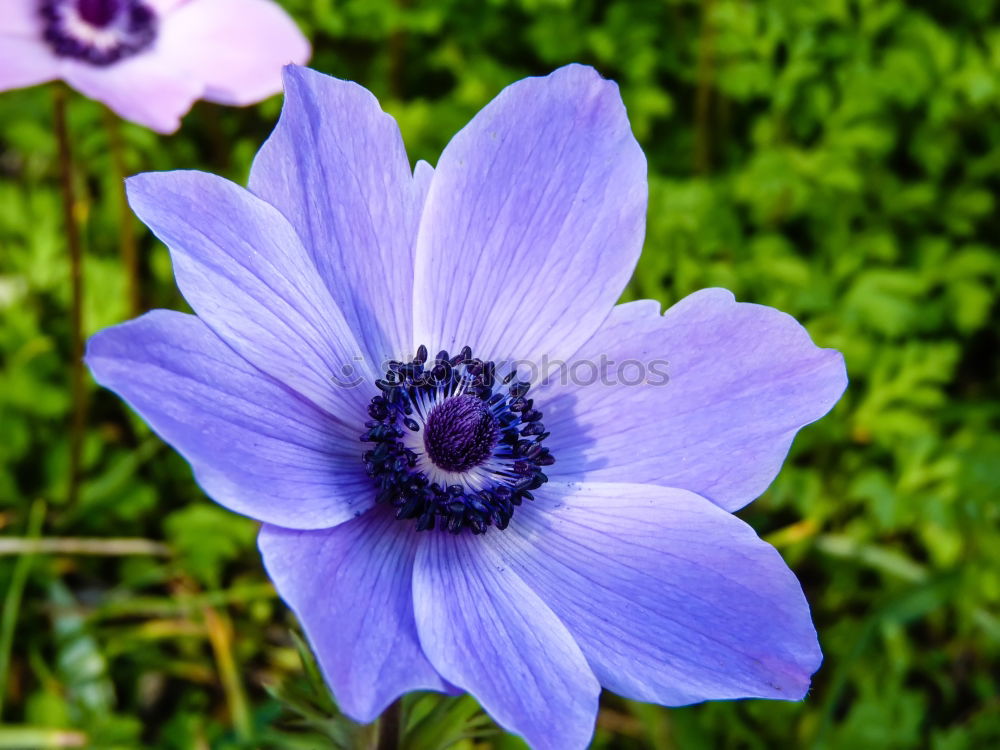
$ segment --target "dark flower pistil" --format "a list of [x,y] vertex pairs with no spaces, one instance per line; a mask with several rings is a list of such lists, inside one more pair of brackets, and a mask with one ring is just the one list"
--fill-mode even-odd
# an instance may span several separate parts
[[154,42],[157,31],[157,18],[151,8],[139,0],[40,0],[39,11],[43,24],[43,37],[57,56],[77,59],[99,67],[107,66],[143,51]]
[[465,529],[480,535],[490,526],[506,529],[515,509],[548,479],[541,469],[554,463],[554,457],[541,443],[548,436],[538,411],[528,397],[529,383],[516,381],[516,369],[497,380],[495,363],[474,358],[469,346],[453,357],[443,350],[429,363],[427,347],[421,346],[411,362],[390,361],[385,378],[375,382],[381,393],[372,399],[362,441],[375,444],[362,455],[367,472],[376,482],[378,502],[392,504],[397,519],[416,519],[417,531],[443,527],[456,534]]

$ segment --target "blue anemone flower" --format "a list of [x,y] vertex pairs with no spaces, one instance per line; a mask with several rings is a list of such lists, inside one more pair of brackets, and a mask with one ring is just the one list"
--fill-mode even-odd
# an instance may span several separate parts
[[301,622],[336,698],[347,715],[366,723],[408,690],[469,691],[497,722],[539,748],[580,748],[592,737],[601,686],[628,698],[670,705],[746,697],[801,699],[822,657],[801,586],[776,551],[731,513],[757,497],[776,476],[797,430],[829,411],[847,385],[840,353],[816,347],[796,320],[769,307],[737,303],[725,289],[701,290],[662,312],[653,300],[616,305],[641,253],[647,200],[646,166],[616,87],[588,67],[573,65],[510,85],[449,142],[435,169],[421,161],[411,170],[397,126],[365,89],[297,66],[285,69],[285,105],[276,129],[254,160],[248,190],[208,173],[184,171],[138,175],[127,182],[131,206],[171,251],[177,282],[196,316],[161,309],[95,335],[86,358],[98,382],[115,391],[190,462],[200,486],[221,505],[264,522],[258,541],[268,573]]

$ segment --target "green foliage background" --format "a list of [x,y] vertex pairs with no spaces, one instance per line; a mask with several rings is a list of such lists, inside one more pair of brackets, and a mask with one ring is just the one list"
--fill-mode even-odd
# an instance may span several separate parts
[[[369,86],[400,123],[412,157],[434,161],[449,137],[506,83],[572,61],[590,62],[621,84],[633,126],[649,157],[651,192],[646,248],[628,296],[657,298],[667,305],[701,286],[726,286],[744,300],[776,306],[803,320],[819,344],[844,351],[852,385],[833,413],[801,434],[776,484],[741,515],[782,551],[805,585],[827,658],[803,704],[745,701],[665,710],[605,696],[595,747],[1000,748],[1000,252],[996,199],[1000,173],[1000,22],[994,0],[903,2],[896,0],[591,0],[284,0],[315,44],[314,68]],[[113,397],[90,384],[83,479],[78,502],[68,504],[69,286],[51,118],[52,90],[45,87],[0,94],[0,541],[31,536],[147,539],[139,554],[0,555],[1,747],[185,748],[317,748],[372,741],[372,731],[339,720],[287,634],[292,619],[266,582],[255,548],[255,524],[212,505],[192,482],[188,467]],[[100,106],[74,95],[70,110],[85,244],[85,332],[129,318],[126,275],[119,255],[119,174],[110,155],[109,122]],[[243,111],[199,104],[172,138],[123,125],[126,172],[195,166],[244,181],[251,157],[277,119],[280,97]],[[434,712],[408,736],[407,746],[433,748],[473,731],[498,748],[518,745],[490,731],[469,700],[410,700],[410,719]],[[138,225],[144,305],[182,308],[165,251]]]

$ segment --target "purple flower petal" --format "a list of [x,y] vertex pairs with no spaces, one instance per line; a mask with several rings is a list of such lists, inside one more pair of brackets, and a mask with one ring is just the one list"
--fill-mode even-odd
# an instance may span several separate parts
[[45,44],[33,39],[6,35],[0,31],[0,91],[36,85],[58,77],[58,61]]
[[[365,419],[366,402],[372,395],[344,369],[363,366],[355,339],[291,226],[276,209],[233,183],[203,172],[145,173],[127,180],[129,201],[136,213],[171,250],[178,285],[195,311],[225,341],[255,366],[304,395],[318,406],[353,423],[358,435]],[[371,383],[372,373],[362,370],[362,375]]]
[[62,60],[61,74],[65,81],[85,95],[104,103],[122,117],[162,133],[172,133],[179,128],[181,118],[187,113],[194,102],[202,93],[203,85],[183,71],[179,71],[155,54],[151,52],[138,55],[109,66],[100,67],[73,60]]
[[366,723],[374,720],[394,698],[413,690],[446,691],[447,687],[421,650],[414,620],[411,581],[417,538],[411,526],[397,522],[387,508],[377,507],[360,518],[325,531],[296,531],[264,525],[258,540],[268,574],[282,597],[298,617],[318,657],[319,663],[341,709],[356,721]]
[[[624,481],[684,488],[704,496],[731,512],[761,495],[777,474],[798,429],[822,417],[839,399],[848,381],[840,352],[816,347],[803,327],[788,315],[766,306],[735,302],[731,293],[720,288],[693,293],[660,316],[658,303],[646,301],[618,306],[602,327],[570,361],[600,364],[602,355],[616,363],[606,371],[633,383],[640,372],[636,365],[620,368],[627,359],[642,363],[647,381],[638,385],[593,383],[560,385],[557,377],[534,393],[551,434],[546,444],[558,460],[549,475],[569,480]],[[648,385],[661,379],[648,366],[658,358],[670,380],[662,385]],[[577,376],[590,378],[593,371],[581,365]]]
[[189,460],[199,483],[212,498],[231,510],[263,521],[299,528],[330,527],[367,510],[373,502],[371,484],[358,459],[358,442],[353,428],[339,423],[247,363],[195,316],[159,309],[127,323],[101,331],[89,340],[86,361],[97,381],[120,395],[165,440]]
[[421,212],[426,199],[434,173],[433,167],[427,162],[419,159],[414,168],[413,178],[415,185],[415,189],[417,196],[417,201]]
[[183,5],[162,18],[156,54],[166,56],[206,86],[203,98],[229,105],[248,105],[282,91],[281,70],[288,63],[304,64],[310,56],[309,43],[290,17],[272,0],[197,0]]
[[414,310],[416,339],[434,350],[472,346],[478,356],[494,360],[568,357],[598,328],[621,293],[635,266],[642,244],[647,195],[645,159],[631,132],[617,86],[586,66],[569,65],[544,78],[527,78],[508,87],[453,138],[441,156],[426,204],[417,243]]
[[302,238],[322,277],[363,348],[368,361],[376,365],[391,357],[412,356],[415,348],[412,339],[413,244],[425,188],[414,180],[396,122],[382,111],[376,99],[362,87],[292,65],[285,69],[285,103],[278,125],[253,162],[249,188],[284,213]]
[[683,490],[628,484],[549,484],[537,493],[536,503],[521,508],[507,532],[498,535],[504,561],[549,605],[574,636],[604,687],[628,698],[670,705],[682,705],[706,700],[757,697],[798,700],[803,697],[822,658],[802,588],[775,549],[760,540],[749,526],[705,499]]
[[436,531],[421,535],[414,571],[414,594],[417,628],[426,655],[447,681],[473,694],[488,713],[502,726],[523,736],[535,748],[584,748],[592,735],[600,689],[577,644],[551,610],[498,555],[494,543],[501,532],[478,537],[467,534],[456,536]]

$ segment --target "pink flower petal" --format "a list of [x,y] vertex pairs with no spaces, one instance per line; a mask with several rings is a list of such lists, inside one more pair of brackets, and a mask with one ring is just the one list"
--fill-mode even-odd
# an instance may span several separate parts
[[224,104],[241,106],[257,102],[282,90],[281,71],[283,66],[290,63],[303,64],[310,57],[310,45],[292,19],[276,4],[268,0],[199,0],[182,5],[163,17],[157,50],[203,83],[205,87],[203,98]]
[[77,61],[65,61],[62,67],[62,77],[83,94],[104,103],[122,117],[162,133],[172,133],[178,129],[182,118],[202,92],[202,83],[186,75],[183,70],[172,69],[162,56],[154,53],[145,53],[107,67],[98,67]]
[[0,34],[0,91],[36,85],[56,78],[58,74],[58,61],[45,45],[39,41]]
[[145,0],[145,3],[155,11],[161,17],[165,14],[183,5],[193,1],[197,3],[197,0]]
[[[13,0],[13,2],[5,2],[3,9],[0,13],[0,36],[8,35],[30,37],[39,37],[40,21],[36,3],[22,0]],[[7,40],[2,40],[0,44],[0,54],[6,51]]]

